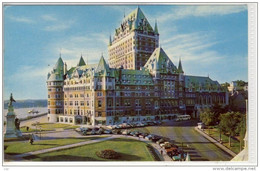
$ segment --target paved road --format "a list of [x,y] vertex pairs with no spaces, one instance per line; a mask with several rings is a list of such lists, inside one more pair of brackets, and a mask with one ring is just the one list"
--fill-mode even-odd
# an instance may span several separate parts
[[189,152],[192,161],[228,161],[232,159],[232,156],[223,151],[194,130],[194,126],[195,127],[197,122],[195,121],[181,121],[183,122],[167,123],[161,126],[154,126],[143,128],[138,128],[149,132],[153,134],[161,135],[165,137],[167,137],[174,141],[179,147],[182,147],[182,142],[184,151]]

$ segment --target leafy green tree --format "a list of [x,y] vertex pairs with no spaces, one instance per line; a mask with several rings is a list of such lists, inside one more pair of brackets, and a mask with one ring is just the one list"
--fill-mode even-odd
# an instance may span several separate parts
[[226,89],[230,86],[230,84],[226,82],[224,83],[222,83],[221,86]]
[[215,118],[214,114],[215,115],[210,109],[207,109],[203,111],[200,115],[200,119],[205,125],[209,126],[215,124]]
[[220,121],[219,126],[220,130],[226,134],[230,135],[229,136],[229,147],[231,147],[231,137],[235,135],[237,132],[237,128],[239,125],[241,121],[241,113],[237,112],[236,113],[234,112],[226,112],[228,113],[221,114],[220,117]]
[[245,136],[246,128],[246,117],[243,113],[242,116],[242,117],[240,122],[237,127],[236,132],[238,135],[239,133],[240,148],[240,152],[242,149],[242,143]]
[[240,87],[245,86],[246,82],[242,80],[238,80],[236,81],[237,85],[238,86],[242,86]]

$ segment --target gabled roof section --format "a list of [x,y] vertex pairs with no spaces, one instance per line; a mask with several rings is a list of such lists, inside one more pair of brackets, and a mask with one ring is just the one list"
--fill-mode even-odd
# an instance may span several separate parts
[[185,87],[187,88],[191,88],[195,90],[196,91],[224,91],[220,84],[216,81],[214,81],[208,77],[196,76],[185,76]]
[[77,66],[82,66],[86,65],[86,64],[82,56],[81,55],[79,62]]
[[171,60],[164,51],[161,47],[157,48],[156,48],[150,57],[145,65],[144,64],[145,69],[148,69],[151,73],[151,71],[155,71],[155,70],[160,72],[161,73],[169,73],[169,72],[173,74],[173,73],[177,73],[177,69],[176,67]]

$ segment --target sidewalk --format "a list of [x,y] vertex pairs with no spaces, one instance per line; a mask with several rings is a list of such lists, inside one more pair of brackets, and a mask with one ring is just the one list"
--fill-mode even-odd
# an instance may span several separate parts
[[224,151],[231,155],[231,156],[235,157],[237,154],[232,151],[220,143],[216,140],[211,137],[196,127],[195,126],[195,130],[202,135],[207,139],[213,143]]

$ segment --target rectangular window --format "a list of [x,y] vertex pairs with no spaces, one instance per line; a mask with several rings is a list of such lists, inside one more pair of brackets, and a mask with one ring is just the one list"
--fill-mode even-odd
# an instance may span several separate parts
[[80,102],[81,106],[84,106],[84,101],[82,101]]
[[98,117],[101,117],[102,116],[102,112],[98,112]]
[[112,100],[110,98],[108,101],[108,106],[111,107],[112,105]]
[[98,100],[98,107],[102,107],[102,101],[100,100]]

